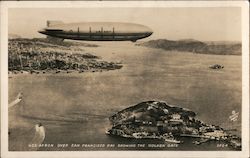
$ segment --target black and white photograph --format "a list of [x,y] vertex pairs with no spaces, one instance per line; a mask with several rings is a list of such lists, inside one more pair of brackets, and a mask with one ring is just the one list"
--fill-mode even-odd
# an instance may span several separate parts
[[100,157],[98,152],[111,153],[115,151],[119,153],[140,152],[146,156],[148,152],[159,152],[154,156],[167,155],[170,151],[176,158],[180,152],[194,152],[194,157],[201,152],[211,153],[215,156],[224,157],[234,156],[247,157],[249,149],[249,100],[249,96],[248,43],[248,36],[244,22],[248,17],[244,10],[248,10],[247,2],[207,3],[192,2],[190,5],[183,2],[170,3],[166,2],[119,2],[78,2],[72,3],[62,2],[58,3],[12,2],[1,3],[3,18],[1,22],[1,65],[2,72],[1,83],[1,106],[2,126],[1,131],[2,137],[1,142],[2,152],[19,156],[18,152],[35,154],[46,152],[46,154],[70,152],[80,154],[90,151]]

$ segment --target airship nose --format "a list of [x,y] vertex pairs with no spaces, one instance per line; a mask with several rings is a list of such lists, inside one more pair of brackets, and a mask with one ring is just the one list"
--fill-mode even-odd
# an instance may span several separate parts
[[153,33],[153,31],[147,31],[146,33],[146,37],[148,37],[152,35]]
[[148,36],[152,35],[153,33],[153,31],[149,31],[151,32],[148,32]]
[[39,33],[44,34],[46,33],[45,29],[42,29],[38,31]]
[[151,28],[147,27],[146,32],[147,37],[153,34],[153,32]]

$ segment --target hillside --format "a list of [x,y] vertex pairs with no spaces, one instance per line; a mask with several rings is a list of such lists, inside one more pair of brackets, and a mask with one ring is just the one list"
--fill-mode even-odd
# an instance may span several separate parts
[[176,41],[164,39],[159,39],[155,40],[151,40],[143,43],[137,44],[135,45],[139,46],[143,46],[147,47],[163,49],[169,51],[173,51],[190,52],[202,54],[206,54],[225,55],[241,55],[241,43],[223,42],[203,42],[191,39],[185,40],[180,40]]
[[16,39],[9,39],[8,44],[8,69],[14,73],[26,71],[32,73],[42,71],[41,73],[52,72],[56,71],[58,73],[62,71],[66,71],[68,73],[72,71],[77,71],[81,72],[88,71],[98,71],[120,69],[122,65],[112,62],[102,61],[100,57],[93,55],[90,53],[85,51],[82,47],[97,47],[97,45],[93,45],[84,43],[76,42],[71,42],[51,43],[44,39],[32,39],[18,38]]
[[226,132],[224,129],[218,126],[214,125],[207,124],[200,120],[195,117],[197,113],[184,108],[171,105],[165,102],[159,101],[146,101],[127,108],[120,111],[109,117],[109,119],[113,127],[106,132],[106,133],[110,135],[120,136],[125,138],[144,139],[158,139],[166,141],[164,142],[177,143],[184,143],[178,139],[181,137],[191,137],[200,138],[200,140],[193,143],[198,145],[210,141],[222,141],[229,144],[236,149],[241,149],[241,138]]

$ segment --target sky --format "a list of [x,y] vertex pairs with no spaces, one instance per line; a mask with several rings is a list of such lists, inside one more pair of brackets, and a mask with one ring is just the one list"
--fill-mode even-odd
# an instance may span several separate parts
[[46,26],[46,20],[59,20],[66,23],[75,22],[131,22],[145,25],[151,28],[154,33],[146,40],[153,39],[167,39],[171,40],[190,39],[194,39],[204,41],[241,41],[241,8],[233,7],[206,7],[190,8],[10,8],[8,14],[8,24],[9,34],[16,34],[26,38],[41,37],[46,37],[43,35],[38,33],[37,31]]

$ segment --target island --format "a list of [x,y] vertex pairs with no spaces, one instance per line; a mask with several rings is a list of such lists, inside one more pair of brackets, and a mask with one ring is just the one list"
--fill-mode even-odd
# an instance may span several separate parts
[[177,138],[186,137],[192,137],[200,139],[200,141],[194,141],[193,143],[198,145],[212,140],[217,141],[225,141],[234,148],[238,150],[241,149],[241,138],[231,134],[219,126],[207,124],[200,120],[196,118],[196,113],[188,109],[171,105],[165,102],[161,101],[146,101],[127,108],[116,113],[109,118],[112,126],[109,130],[106,131],[106,134],[118,136],[127,138],[142,139],[158,139],[162,140],[166,142],[175,143],[183,143]]

